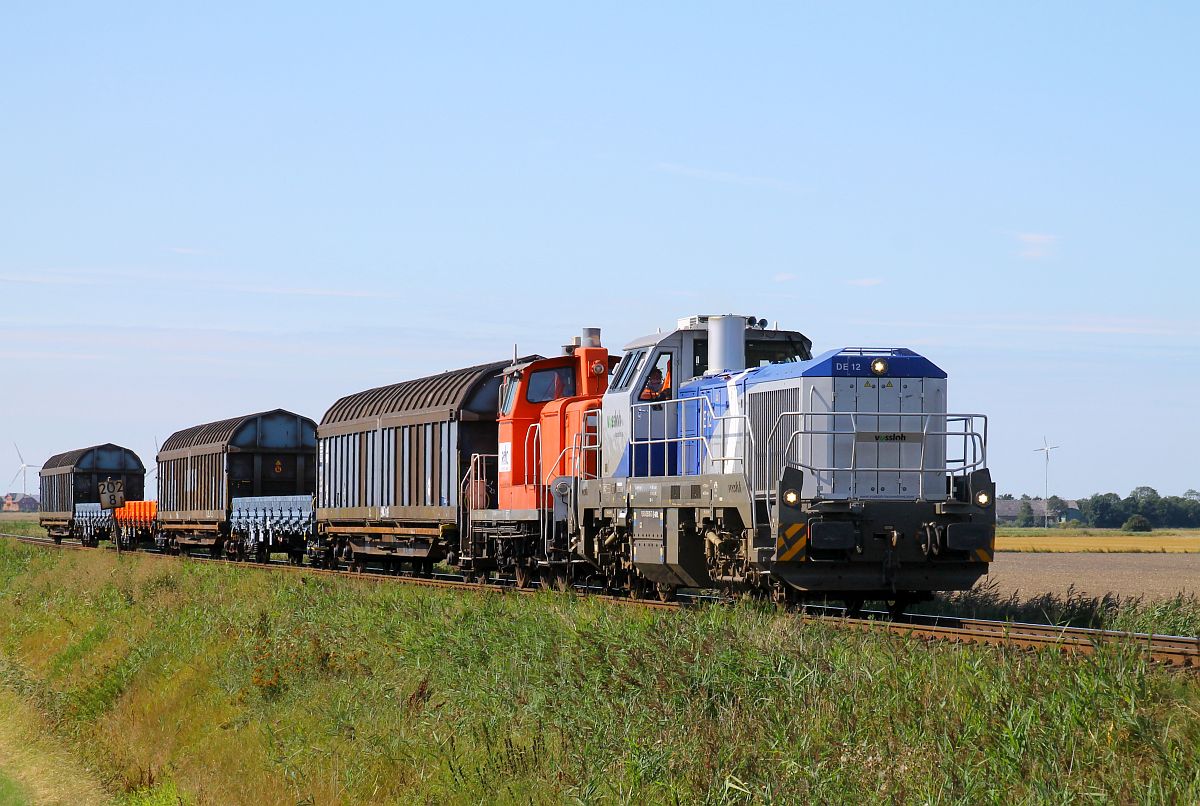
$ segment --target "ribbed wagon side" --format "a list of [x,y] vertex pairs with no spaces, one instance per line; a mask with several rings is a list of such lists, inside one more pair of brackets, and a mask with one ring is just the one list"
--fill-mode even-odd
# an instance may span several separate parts
[[159,544],[173,551],[207,548],[215,555],[246,556],[247,547],[261,548],[259,559],[273,548],[272,543],[288,542],[272,540],[276,533],[298,534],[298,545],[278,549],[301,553],[311,530],[311,506],[316,477],[316,422],[282,408],[195,426],[175,433],[164,442],[157,458],[159,494],[158,516]]
[[99,483],[109,479],[123,481],[126,500],[138,500],[144,497],[145,467],[140,458],[132,450],[110,443],[60,453],[47,459],[39,475],[42,510],[39,520],[50,536],[59,542],[65,537],[80,538],[92,543],[108,537],[112,519],[104,517],[99,507]]
[[459,539],[460,485],[473,455],[497,453],[497,413],[501,371],[510,363],[503,360],[368,390],[341,398],[326,412],[318,431],[317,541],[310,552],[316,561],[331,564],[342,561],[357,565],[369,560],[389,566],[404,562],[423,570],[456,551]]

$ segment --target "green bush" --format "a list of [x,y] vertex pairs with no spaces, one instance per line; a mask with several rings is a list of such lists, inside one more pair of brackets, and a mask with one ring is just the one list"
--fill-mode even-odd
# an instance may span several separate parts
[[1152,531],[1152,526],[1150,521],[1145,517],[1139,514],[1135,514],[1126,520],[1122,527],[1124,531],[1137,532],[1148,532]]

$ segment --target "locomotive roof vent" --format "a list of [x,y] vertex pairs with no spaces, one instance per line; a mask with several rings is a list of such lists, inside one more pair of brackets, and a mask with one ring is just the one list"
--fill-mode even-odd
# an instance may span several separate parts
[[584,328],[581,336],[574,336],[571,344],[563,346],[563,355],[572,355],[577,348],[582,347],[596,348],[601,346],[600,333],[600,328]]
[[[677,329],[684,330],[690,330],[707,329],[711,320],[717,315],[697,315],[678,318],[677,323]],[[746,315],[742,316],[727,314],[730,319],[741,319],[747,328],[766,329],[768,322],[764,319],[759,319],[754,316]]]

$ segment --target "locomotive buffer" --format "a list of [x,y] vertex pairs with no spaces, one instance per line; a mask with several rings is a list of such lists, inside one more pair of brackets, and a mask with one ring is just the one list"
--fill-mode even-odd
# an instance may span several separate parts
[[119,479],[115,481],[109,476],[105,481],[98,483],[98,490],[101,509],[113,511],[113,535],[119,555],[121,542],[120,527],[115,516],[115,510],[125,505],[125,496],[124,481]]

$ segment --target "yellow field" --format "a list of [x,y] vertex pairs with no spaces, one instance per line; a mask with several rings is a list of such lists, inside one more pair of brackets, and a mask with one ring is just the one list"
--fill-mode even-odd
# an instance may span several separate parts
[[1162,529],[1147,533],[1135,533],[1114,529],[1081,528],[1075,529],[1025,529],[1001,526],[997,531],[996,547],[998,551],[1038,552],[1159,553],[1200,553],[1200,529]]

